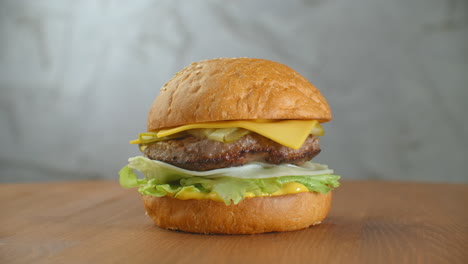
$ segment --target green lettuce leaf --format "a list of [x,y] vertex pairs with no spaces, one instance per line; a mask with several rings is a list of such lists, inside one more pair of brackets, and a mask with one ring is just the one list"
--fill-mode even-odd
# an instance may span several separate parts
[[119,182],[122,187],[127,188],[132,188],[141,186],[147,183],[148,180],[146,178],[142,179],[138,179],[137,175],[131,167],[125,166],[119,172]]
[[[214,192],[228,205],[232,202],[237,205],[245,196],[248,192],[257,195],[268,195],[280,190],[281,186],[289,182],[297,182],[302,184],[307,187],[309,191],[322,193],[326,193],[339,186],[339,181],[340,176],[330,174],[312,175],[284,175],[276,177],[266,178],[240,178],[227,176],[217,173],[212,174],[208,173],[202,176],[193,176],[186,170],[172,169],[172,166],[161,166],[157,163],[148,159],[135,157],[129,160],[129,165],[122,168],[119,173],[120,177],[120,183],[124,188],[131,188],[138,187],[139,192],[145,195],[150,195],[159,197],[169,195],[177,198],[177,194],[186,191],[191,191],[207,193]],[[139,179],[134,170],[141,172],[145,178]],[[272,170],[271,165],[264,168],[267,173]],[[289,173],[294,172],[290,167],[283,171]],[[244,170],[240,166],[231,170]],[[255,167],[255,170],[261,174],[261,170]],[[274,174],[278,176],[278,168]],[[231,173],[230,169],[226,175]],[[326,172],[331,171],[327,168]]]
[[194,177],[186,178],[180,180],[181,186],[195,186],[200,190],[207,193],[212,191],[218,194],[224,202],[228,204],[232,201],[236,204],[242,200],[247,192],[251,192],[257,195],[266,195],[277,191],[281,188],[281,184],[274,179],[276,178],[266,179],[245,179],[229,177],[210,178]]
[[309,191],[321,193],[326,193],[334,188],[339,187],[339,181],[340,176],[336,175],[319,175],[315,176],[306,177],[302,176],[288,176],[280,177],[276,179],[278,182],[283,184],[289,182],[297,182],[302,184],[307,187]]

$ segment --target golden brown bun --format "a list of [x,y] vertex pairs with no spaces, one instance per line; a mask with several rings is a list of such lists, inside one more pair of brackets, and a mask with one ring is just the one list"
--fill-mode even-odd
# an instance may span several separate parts
[[151,131],[193,123],[233,120],[272,119],[300,119],[319,120],[319,122],[326,122],[332,120],[331,112],[328,104],[320,92],[305,78],[287,66],[268,60],[244,58],[221,58],[193,63],[179,72],[164,85],[150,110],[146,130]]
[[157,226],[168,229],[197,233],[214,234],[249,234],[299,230],[319,223],[325,218],[329,211],[331,203],[331,192],[324,194],[312,192],[305,192],[281,196],[247,198],[236,205],[232,204],[228,206],[221,202],[210,200],[181,200],[169,197],[141,196],[147,213],[153,220]]

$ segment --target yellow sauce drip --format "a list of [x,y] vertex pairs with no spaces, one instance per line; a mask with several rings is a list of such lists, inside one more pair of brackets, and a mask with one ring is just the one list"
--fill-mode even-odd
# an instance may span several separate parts
[[[295,182],[289,182],[284,184],[279,190],[271,194],[263,193],[259,195],[255,195],[254,193],[248,192],[245,194],[245,198],[261,197],[272,196],[278,196],[297,193],[310,191],[303,185],[299,183]],[[223,201],[216,192],[212,192],[208,193],[204,193],[199,191],[189,190],[182,190],[176,194],[174,198],[182,200],[196,199],[197,200],[209,199],[222,202]]]

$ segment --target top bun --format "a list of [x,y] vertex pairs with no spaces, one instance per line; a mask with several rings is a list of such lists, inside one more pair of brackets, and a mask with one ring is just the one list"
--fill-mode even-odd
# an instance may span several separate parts
[[276,62],[262,59],[240,58],[221,58],[195,62],[178,73],[164,85],[150,110],[147,125],[147,130],[152,131],[194,123],[232,120],[279,119],[306,119],[324,122],[330,121],[332,117],[329,106],[322,94],[305,78],[287,66]]

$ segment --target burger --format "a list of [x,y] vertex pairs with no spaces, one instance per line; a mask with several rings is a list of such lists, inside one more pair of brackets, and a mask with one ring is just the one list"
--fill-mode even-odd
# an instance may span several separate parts
[[161,228],[195,233],[214,234],[249,234],[298,230],[321,223],[330,210],[333,189],[339,186],[339,178],[328,166],[311,161],[320,151],[319,138],[325,134],[320,124],[332,120],[330,108],[324,97],[307,79],[283,64],[263,59],[241,58],[220,58],[193,63],[179,72],[161,88],[150,109],[147,121],[147,132],[139,134],[137,139],[129,143],[138,145],[143,155],[130,158],[127,165],[120,171],[120,184],[126,188],[138,187],[148,216]]

